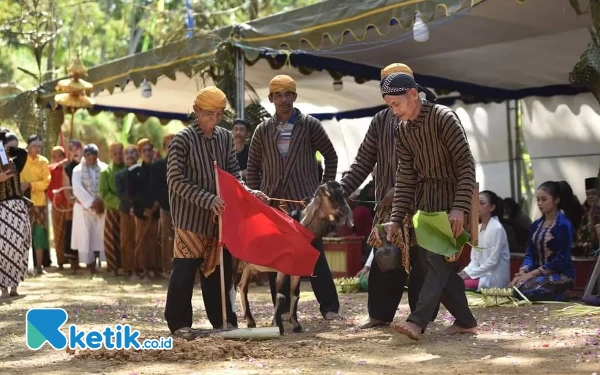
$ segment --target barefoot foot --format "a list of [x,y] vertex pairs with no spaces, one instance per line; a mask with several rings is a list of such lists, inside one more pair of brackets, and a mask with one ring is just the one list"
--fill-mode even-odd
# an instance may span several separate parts
[[444,331],[444,333],[448,335],[461,334],[465,333],[472,334],[476,334],[477,332],[477,327],[467,328],[465,328],[455,324],[451,325],[453,326],[447,327]]
[[395,332],[405,335],[411,339],[416,341],[420,340],[421,336],[421,327],[416,324],[412,322],[407,322],[399,324],[393,323],[392,322],[391,327]]
[[341,319],[341,318],[339,314],[335,312],[326,312],[323,316],[325,320],[337,320]]
[[383,326],[388,325],[391,323],[387,323],[377,319],[371,318],[369,317],[366,321],[361,324],[358,328],[363,329],[368,329]]

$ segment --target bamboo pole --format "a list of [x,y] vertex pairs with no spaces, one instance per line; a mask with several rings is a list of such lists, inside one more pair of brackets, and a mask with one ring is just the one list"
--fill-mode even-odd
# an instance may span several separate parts
[[[222,318],[222,330],[227,328],[226,295],[225,291],[224,264],[223,248],[222,239],[222,215],[218,215],[218,247],[220,255],[220,282],[221,296]],[[216,195],[220,198],[219,180],[217,167],[217,162],[213,160],[214,174],[215,172]]]
[[474,246],[478,246],[479,222],[479,183],[476,182],[474,186],[473,192],[472,201],[471,211],[469,216],[470,222],[471,242]]
[[[229,330],[227,328],[226,298],[228,298],[228,294],[225,293],[225,275],[222,236],[222,215],[218,215],[218,224],[219,228],[218,233],[218,246],[220,253],[220,275],[221,295],[222,317],[223,325],[221,330],[213,331],[212,334],[229,339],[258,340],[264,340],[280,338],[281,336],[278,327],[264,327],[240,329],[240,328]],[[215,174],[216,194],[220,199],[220,192],[217,161],[213,161],[213,166]]]

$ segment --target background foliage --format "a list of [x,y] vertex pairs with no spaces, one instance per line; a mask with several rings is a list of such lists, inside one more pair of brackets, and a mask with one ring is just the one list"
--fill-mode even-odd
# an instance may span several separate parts
[[[197,33],[266,16],[315,3],[320,0],[190,0],[193,29],[188,28],[186,0],[2,0],[0,5],[0,83],[14,82],[26,89],[36,88],[42,82],[66,75],[66,67],[78,51],[87,68],[105,62],[183,39],[186,35]],[[85,142],[95,142],[104,152],[111,142],[120,140],[125,120],[119,119],[107,112],[92,117],[83,109],[76,114],[76,137]],[[132,144],[142,137],[149,137],[159,146],[165,134],[176,131],[185,125],[175,120],[164,127],[157,120],[152,118],[141,124],[135,118],[126,138]],[[68,132],[69,128],[65,123],[62,132]],[[16,124],[0,124],[13,128]],[[0,96],[0,102],[8,98]]]

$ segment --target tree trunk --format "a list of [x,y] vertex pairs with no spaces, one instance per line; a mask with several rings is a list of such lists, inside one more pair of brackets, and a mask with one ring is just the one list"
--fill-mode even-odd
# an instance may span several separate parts
[[138,21],[138,14],[140,19],[143,15],[143,10],[137,7],[139,0],[134,0],[132,7],[132,11],[130,21],[130,37],[129,42],[128,55],[136,54],[135,53],[143,35],[144,30],[137,27]]
[[[106,0],[105,7],[105,25],[109,23],[110,17],[110,10],[112,6],[113,2],[112,0]],[[100,62],[104,62],[106,58],[107,44],[107,39],[103,37],[100,54]]]

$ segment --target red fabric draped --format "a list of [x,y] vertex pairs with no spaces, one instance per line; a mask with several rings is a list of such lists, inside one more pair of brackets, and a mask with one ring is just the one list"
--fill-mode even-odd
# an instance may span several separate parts
[[280,211],[262,202],[243,187],[237,179],[227,172],[217,168],[219,183],[219,193],[226,205],[222,219],[222,242],[236,258],[254,264],[272,268],[289,275],[300,276],[308,276],[312,275],[319,253],[311,244],[314,234],[305,228],[299,223]]

